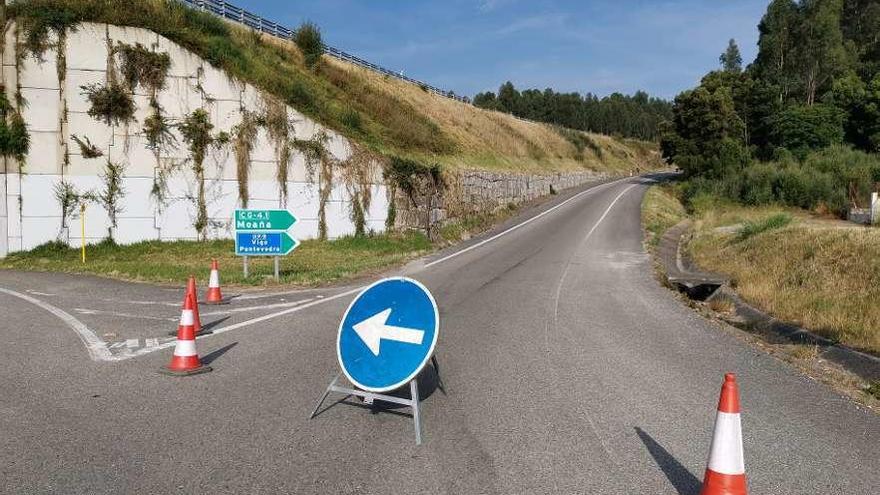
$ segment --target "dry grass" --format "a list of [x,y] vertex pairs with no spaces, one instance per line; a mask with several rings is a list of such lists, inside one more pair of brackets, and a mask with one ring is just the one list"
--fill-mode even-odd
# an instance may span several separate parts
[[650,188],[643,199],[642,206],[642,223],[646,232],[646,242],[650,248],[657,245],[664,232],[686,217],[685,209],[677,197],[675,187],[671,185],[658,185]]
[[823,336],[866,351],[880,354],[880,230],[864,228],[846,228],[846,224],[813,218],[804,212],[795,213],[796,219],[791,225],[758,233],[745,239],[740,239],[735,229],[717,229],[749,221],[759,222],[773,215],[793,211],[779,208],[750,208],[727,206],[703,214],[696,224],[696,233],[689,247],[692,256],[700,267],[730,275],[742,297],[778,318],[799,324]]
[[415,157],[431,159],[445,165],[461,168],[480,168],[529,171],[593,170],[615,172],[624,172],[639,167],[644,170],[661,166],[656,145],[632,140],[618,140],[607,136],[585,133],[602,151],[601,156],[591,150],[580,152],[574,144],[549,125],[523,121],[506,114],[482,109],[424,91],[417,86],[334,59],[325,58],[326,73],[347,74],[351,79],[363,81],[366,87],[374,88],[382,94],[419,111],[452,141],[455,153],[438,153],[428,156],[423,153],[414,153]]

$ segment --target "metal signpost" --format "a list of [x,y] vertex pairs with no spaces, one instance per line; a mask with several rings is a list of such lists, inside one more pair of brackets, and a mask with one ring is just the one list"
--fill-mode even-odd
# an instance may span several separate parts
[[[412,409],[415,429],[416,443],[421,444],[418,385],[416,378],[428,361],[432,359],[439,332],[439,315],[436,303],[427,288],[415,280],[403,277],[391,277],[374,283],[363,290],[352,302],[345,313],[339,327],[337,339],[337,357],[342,373],[357,389],[337,385],[340,375],[335,377],[320,399],[310,418],[314,417],[324,401],[331,392],[362,397],[368,402],[380,400],[408,406]],[[410,385],[410,399],[381,394],[407,385]]]
[[287,210],[262,210],[236,209],[235,214],[235,255],[243,257],[243,268],[244,276],[248,277],[248,256],[274,256],[274,276],[277,281],[280,275],[279,257],[287,255],[299,245],[299,241],[287,234],[287,230],[296,222],[296,218]]

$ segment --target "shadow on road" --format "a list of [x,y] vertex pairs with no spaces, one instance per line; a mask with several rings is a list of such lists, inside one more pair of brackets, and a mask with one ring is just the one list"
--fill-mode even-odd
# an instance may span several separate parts
[[201,359],[202,363],[207,365],[211,363],[218,358],[234,347],[238,344],[238,342],[234,342],[221,348],[213,351],[205,355]]
[[644,444],[649,452],[663,472],[669,481],[680,495],[698,495],[701,489],[701,481],[695,476],[685,467],[661,445],[655,441],[652,437],[639,427],[635,427],[636,433]]
[[203,335],[207,334],[212,333],[212,329],[218,326],[222,323],[231,318],[227,316],[201,325],[201,331],[198,335]]
[[[378,400],[372,404],[368,404],[358,397],[348,396],[343,396],[316,411],[313,417],[317,417],[337,405],[345,405],[370,410],[372,414],[385,413],[408,417],[412,417],[411,413],[398,410],[409,406]],[[446,396],[446,392],[439,374],[439,367],[436,359],[432,357],[430,364],[425,366],[416,379],[419,391],[419,402],[424,401],[438,389]],[[383,394],[408,399],[410,398],[410,388],[408,384],[395,390]]]

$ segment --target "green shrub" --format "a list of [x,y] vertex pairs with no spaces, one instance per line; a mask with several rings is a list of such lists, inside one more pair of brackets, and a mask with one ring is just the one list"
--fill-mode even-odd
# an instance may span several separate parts
[[305,21],[297,30],[293,38],[295,43],[299,48],[303,55],[307,67],[314,69],[318,64],[324,52],[324,47],[320,30],[318,26],[310,21]]
[[782,228],[788,225],[792,222],[792,217],[786,213],[779,213],[758,221],[745,221],[736,238],[741,241],[765,232]]

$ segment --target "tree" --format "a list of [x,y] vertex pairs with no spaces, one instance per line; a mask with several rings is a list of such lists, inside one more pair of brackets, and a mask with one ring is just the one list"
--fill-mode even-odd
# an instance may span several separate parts
[[724,71],[734,73],[738,73],[742,71],[742,59],[741,54],[735,39],[731,38],[725,51],[719,58]]
[[848,66],[847,53],[844,47],[841,23],[843,0],[804,0],[800,6],[802,13],[802,22],[797,34],[798,62],[802,78],[804,102],[808,105],[813,105],[816,101],[818,92]]
[[779,103],[784,103],[788,98],[792,84],[792,79],[789,72],[793,64],[793,55],[794,33],[797,28],[799,14],[796,3],[792,0],[773,0],[770,4],[758,27],[759,31],[758,54],[755,62],[751,68],[757,78],[764,80],[767,85],[776,87]]
[[509,113],[516,113],[518,105],[518,101],[520,97],[520,93],[517,91],[512,82],[508,81],[499,87],[498,96],[498,101],[502,110]]
[[673,109],[674,116],[672,124],[675,133],[667,133],[661,145],[666,160],[675,163],[690,177],[699,175],[718,178],[746,165],[749,159],[749,154],[744,141],[744,124],[736,112],[731,89],[726,86],[719,86],[711,90],[699,85],[696,89],[686,91],[676,97]]

